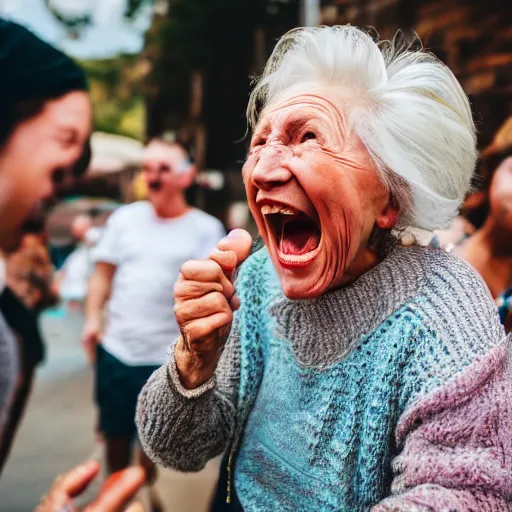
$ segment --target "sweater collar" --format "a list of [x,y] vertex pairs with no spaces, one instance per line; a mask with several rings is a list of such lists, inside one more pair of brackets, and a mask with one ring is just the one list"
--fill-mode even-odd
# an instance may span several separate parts
[[382,261],[351,284],[313,299],[305,300],[290,300],[280,293],[269,310],[275,321],[274,331],[276,336],[289,342],[299,363],[308,366],[320,366],[341,360],[363,336],[370,334],[388,317],[409,299],[416,296],[423,280],[424,270],[421,262],[424,252],[434,250],[415,246],[411,247],[395,246]]

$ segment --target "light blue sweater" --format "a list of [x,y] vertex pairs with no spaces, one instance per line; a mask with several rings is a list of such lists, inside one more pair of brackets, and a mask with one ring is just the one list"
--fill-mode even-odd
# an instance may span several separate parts
[[[431,412],[421,406],[438,393],[442,397],[447,385],[478,366],[480,360],[504,344],[504,333],[491,298],[480,278],[463,263],[441,251],[423,248],[395,248],[384,261],[352,285],[309,301],[292,301],[284,297],[265,248],[257,253],[244,265],[236,285],[242,303],[218,370],[215,388],[192,395],[181,387],[171,360],[171,373],[165,368],[154,375],[141,395],[137,420],[144,447],[154,459],[181,470],[198,470],[208,459],[227,449],[231,452],[230,472],[232,476],[228,495],[235,490],[245,511],[365,511],[377,505],[383,510],[397,498],[405,511],[403,491],[414,489],[409,508],[435,483],[433,476],[422,478],[418,487],[407,484],[410,446],[416,447],[419,428]],[[440,422],[440,428],[453,428],[460,423],[454,414],[454,424]],[[399,436],[400,429],[410,429],[413,437]],[[445,445],[433,457],[445,457]],[[411,411],[423,411],[411,420]]]

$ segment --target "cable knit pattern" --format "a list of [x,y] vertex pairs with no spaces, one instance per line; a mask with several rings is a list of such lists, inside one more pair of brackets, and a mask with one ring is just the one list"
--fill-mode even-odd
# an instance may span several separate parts
[[216,388],[191,399],[182,396],[173,384],[167,365],[155,373],[140,395],[137,418],[143,446],[155,461],[183,470],[199,470],[209,459],[227,449],[232,455],[233,486],[245,511],[450,511],[512,511],[512,444],[510,438],[512,381],[509,348],[493,302],[482,280],[465,264],[449,254],[432,248],[396,248],[376,267],[353,284],[313,300],[293,302],[284,297],[265,248],[255,253],[243,266],[236,285],[242,303],[218,369]]

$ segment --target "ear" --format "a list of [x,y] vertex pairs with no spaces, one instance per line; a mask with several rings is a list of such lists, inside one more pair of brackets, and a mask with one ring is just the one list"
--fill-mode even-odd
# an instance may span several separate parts
[[182,174],[181,179],[182,184],[183,188],[189,188],[194,182],[196,175],[197,169],[195,165],[196,164],[191,163],[187,170]]
[[397,223],[400,216],[400,208],[397,202],[391,195],[387,204],[379,213],[375,221],[376,224],[379,228],[389,230],[395,227]]

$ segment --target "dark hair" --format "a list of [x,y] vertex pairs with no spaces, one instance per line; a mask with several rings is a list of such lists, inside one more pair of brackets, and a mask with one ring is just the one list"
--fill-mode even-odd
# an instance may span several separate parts
[[37,235],[45,233],[46,223],[46,216],[42,213],[37,214],[39,215],[34,215],[29,219],[25,221],[22,227],[22,234],[32,234]]
[[47,100],[59,98],[69,92],[79,90],[84,91],[88,90],[87,79],[82,68],[67,55],[41,39],[25,27],[15,22],[0,17],[0,39],[1,43],[0,64],[3,73],[0,88],[0,147],[4,145],[19,124],[41,112]]
[[72,171],[73,177],[78,178],[82,177],[86,172],[89,166],[92,155],[92,152],[90,138],[85,143],[81,155],[73,167]]
[[15,130],[20,124],[36,116],[43,111],[45,104],[49,100],[45,98],[28,100],[14,104],[11,104],[0,106],[0,148],[2,148]]

